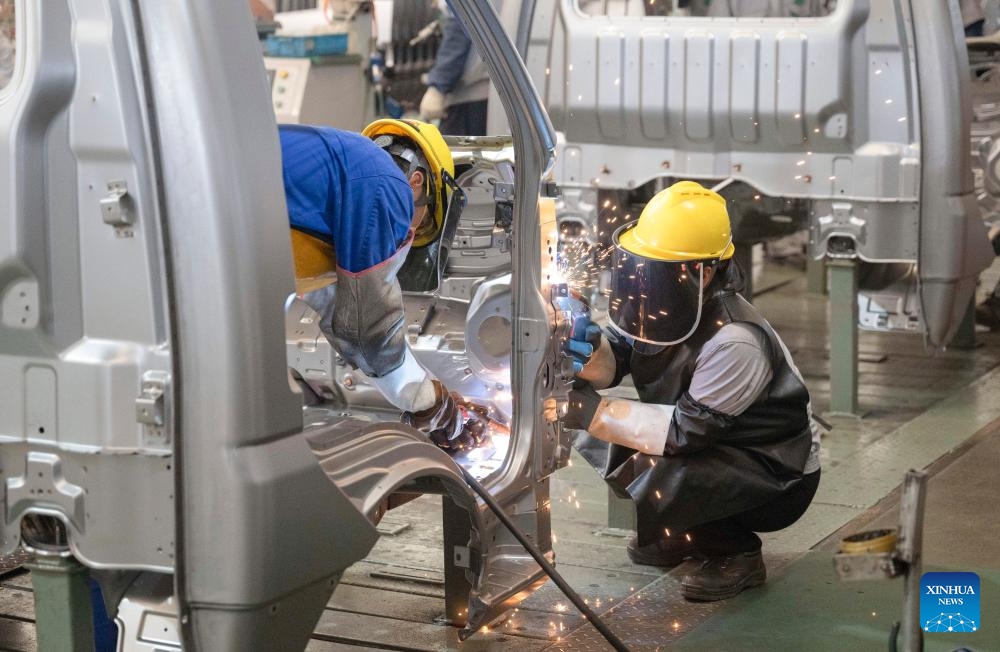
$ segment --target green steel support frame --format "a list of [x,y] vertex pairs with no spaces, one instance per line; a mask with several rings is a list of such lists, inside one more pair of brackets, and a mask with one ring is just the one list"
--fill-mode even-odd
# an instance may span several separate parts
[[87,581],[89,570],[72,557],[38,553],[34,561],[27,565],[31,572],[34,594],[36,621],[36,635],[39,652],[94,652],[94,639],[93,617]]
[[857,262],[852,259],[831,259],[828,263],[830,370],[830,413],[841,415],[858,415],[858,326],[859,311],[857,302],[858,282]]

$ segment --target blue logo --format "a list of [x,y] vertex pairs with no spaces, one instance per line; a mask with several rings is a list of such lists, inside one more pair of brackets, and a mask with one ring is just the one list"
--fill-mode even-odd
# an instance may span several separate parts
[[920,618],[924,632],[976,632],[980,627],[980,579],[977,574],[969,572],[928,572],[923,574],[921,582]]

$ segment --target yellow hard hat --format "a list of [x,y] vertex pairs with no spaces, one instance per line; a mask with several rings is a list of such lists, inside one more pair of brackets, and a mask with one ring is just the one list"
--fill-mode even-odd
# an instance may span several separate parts
[[735,250],[725,198],[693,181],[681,181],[656,194],[645,206],[635,226],[622,232],[618,242],[621,247],[631,253],[650,259],[669,261],[728,259],[732,257]]
[[445,213],[448,207],[448,188],[442,178],[442,173],[446,172],[450,178],[455,176],[454,163],[451,152],[436,126],[432,124],[415,120],[387,119],[378,119],[371,123],[362,131],[363,135],[374,140],[382,136],[394,136],[406,138],[414,142],[420,149],[429,166],[430,185],[428,195],[434,227],[430,232],[423,232],[415,237],[413,245],[419,247],[428,245],[438,237],[443,226]]

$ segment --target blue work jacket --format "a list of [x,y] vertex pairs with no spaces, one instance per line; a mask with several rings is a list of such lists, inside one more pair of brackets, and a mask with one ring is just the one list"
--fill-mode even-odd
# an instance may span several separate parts
[[332,128],[300,125],[279,125],[286,202],[291,226],[331,243],[336,253],[338,267],[352,273],[363,272],[391,258],[407,240],[413,213],[412,191],[404,175],[389,155],[365,136]]

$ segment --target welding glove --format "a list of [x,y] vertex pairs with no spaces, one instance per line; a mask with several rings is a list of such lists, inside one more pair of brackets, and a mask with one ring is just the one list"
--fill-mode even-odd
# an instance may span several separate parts
[[663,455],[674,409],[672,405],[649,404],[627,399],[608,398],[602,397],[589,384],[569,392],[569,403],[567,413],[561,421],[569,428],[586,430],[595,438],[651,455]]
[[563,349],[566,354],[573,358],[573,366],[574,374],[579,374],[590,361],[593,354],[600,347],[602,339],[600,326],[589,320],[574,329],[569,338],[565,341]]
[[433,406],[418,412],[403,412],[402,421],[426,433],[433,443],[443,449],[453,452],[476,447],[483,441],[488,423],[488,411],[484,408],[466,401],[457,393],[448,391],[441,382],[434,379],[435,399]]
[[443,118],[445,110],[445,95],[434,86],[430,86],[424,94],[419,107],[420,119],[427,121]]
[[597,388],[606,388],[612,384],[616,375],[617,365],[615,356],[607,339],[602,336],[602,332],[599,326],[593,322],[588,320],[585,325],[575,329],[569,338],[564,342],[563,349],[564,353],[573,358],[573,371],[577,379],[577,384],[585,381]]

